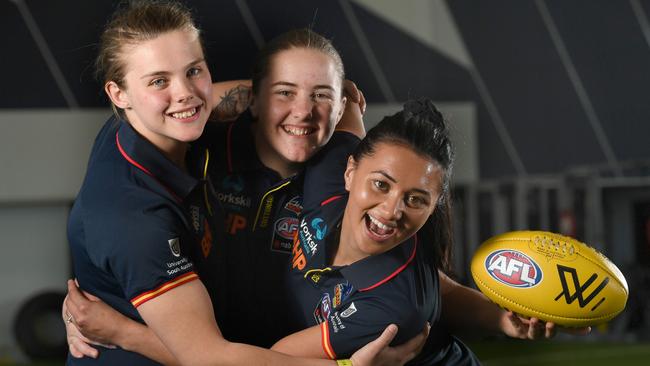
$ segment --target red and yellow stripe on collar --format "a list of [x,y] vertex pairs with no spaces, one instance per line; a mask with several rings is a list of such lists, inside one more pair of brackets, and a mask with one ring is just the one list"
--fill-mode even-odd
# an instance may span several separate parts
[[141,294],[137,296],[130,300],[134,307],[138,308],[137,307],[142,304],[172,289],[181,285],[189,282],[193,280],[198,279],[198,275],[194,272],[189,272],[161,285],[155,289]]

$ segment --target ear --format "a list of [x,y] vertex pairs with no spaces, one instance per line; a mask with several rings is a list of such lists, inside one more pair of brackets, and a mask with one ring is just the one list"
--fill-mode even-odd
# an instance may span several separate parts
[[352,156],[348,157],[347,165],[346,169],[344,173],[345,187],[346,191],[350,192],[352,182],[357,165],[357,163]]
[[121,88],[115,81],[110,81],[106,83],[104,88],[106,93],[114,105],[119,108],[124,109],[130,108],[130,104],[127,92]]
[[257,121],[259,114],[259,104],[257,103],[257,99],[255,95],[251,92],[251,97],[250,102],[248,107],[255,121],[256,119]]
[[341,103],[340,108],[337,114],[336,121],[336,126],[340,122],[343,115],[344,114],[347,101],[347,97],[343,96],[341,99]]

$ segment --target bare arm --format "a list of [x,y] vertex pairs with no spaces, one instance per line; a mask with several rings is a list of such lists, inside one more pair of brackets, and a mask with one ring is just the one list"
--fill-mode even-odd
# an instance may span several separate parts
[[210,118],[211,121],[222,122],[234,120],[244,111],[248,108],[252,95],[251,80],[234,80],[215,83],[213,85],[211,106],[212,112]]
[[69,347],[73,356],[79,358],[84,356],[97,357],[98,351],[87,343],[100,344],[115,344],[126,350],[141,354],[164,365],[178,365],[177,361],[160,340],[148,327],[125,316],[110,307],[99,299],[87,293],[82,293],[73,280],[68,280],[68,295],[64,303],[64,318],[66,312],[72,315],[72,321],[66,324]]
[[566,328],[557,326],[551,322],[545,322],[535,318],[526,319],[508,311],[502,309],[477,290],[461,285],[439,271],[442,300],[442,320],[455,332],[476,332],[477,328],[488,334],[502,333],[513,338],[530,339],[553,338],[558,330],[567,333],[578,335],[585,335],[590,332],[590,328]]
[[366,104],[363,94],[351,80],[344,80],[344,90],[347,100],[344,112],[335,129],[349,132],[360,138],[364,137],[366,133],[363,120],[363,115],[365,112]]

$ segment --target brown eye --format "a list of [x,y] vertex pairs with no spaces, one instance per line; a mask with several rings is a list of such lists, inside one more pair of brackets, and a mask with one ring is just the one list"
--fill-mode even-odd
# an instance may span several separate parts
[[410,207],[415,208],[419,208],[427,205],[427,201],[422,197],[415,195],[408,195],[406,199],[406,204]]
[[379,180],[373,180],[372,183],[374,186],[376,188],[381,191],[385,191],[388,190],[388,185],[386,182]]

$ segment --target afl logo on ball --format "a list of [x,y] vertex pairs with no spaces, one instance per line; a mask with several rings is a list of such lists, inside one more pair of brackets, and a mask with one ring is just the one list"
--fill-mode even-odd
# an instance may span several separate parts
[[508,286],[520,288],[529,288],[538,285],[542,280],[542,271],[538,264],[533,261],[530,257],[518,251],[512,250],[498,250],[488,255],[485,261],[485,267],[488,273],[496,280]]

